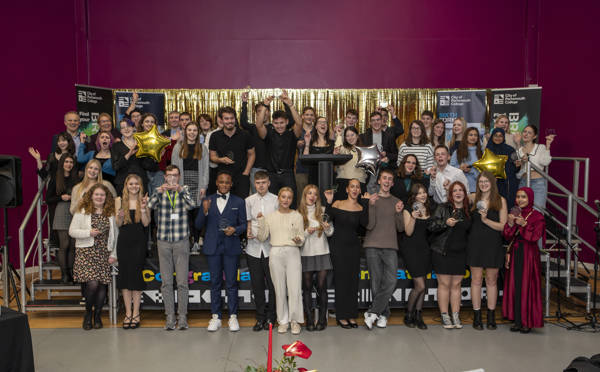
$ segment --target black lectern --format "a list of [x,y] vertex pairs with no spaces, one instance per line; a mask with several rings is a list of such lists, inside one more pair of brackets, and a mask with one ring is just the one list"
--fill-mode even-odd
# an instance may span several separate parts
[[311,154],[309,155],[299,155],[298,160],[305,166],[318,166],[318,180],[320,192],[322,193],[326,190],[331,189],[333,184],[333,166],[343,164],[352,159],[352,155],[348,154],[341,154],[337,155],[329,154]]

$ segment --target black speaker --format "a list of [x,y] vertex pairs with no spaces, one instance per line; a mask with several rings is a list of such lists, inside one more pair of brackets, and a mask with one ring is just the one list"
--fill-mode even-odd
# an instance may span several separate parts
[[22,205],[22,185],[21,162],[21,158],[16,156],[6,155],[0,155],[0,208],[15,207]]

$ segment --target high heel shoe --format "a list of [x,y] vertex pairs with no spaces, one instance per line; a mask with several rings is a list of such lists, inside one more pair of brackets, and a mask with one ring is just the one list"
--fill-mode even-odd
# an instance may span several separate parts
[[351,324],[352,323],[350,323],[346,320],[347,323],[345,324],[341,323],[341,321],[340,320],[336,320],[336,322],[340,327],[345,329],[349,329],[353,328]]
[[132,317],[130,317],[126,316],[123,321],[123,324],[122,328],[125,329],[130,329],[131,327]]
[[358,328],[358,324],[354,321],[352,321],[348,320],[348,322],[352,329],[353,328]]
[[[132,321],[130,324],[130,328],[132,329],[136,329],[140,327],[140,314],[136,315],[138,316],[134,316],[132,317]],[[134,321],[135,320],[137,321]]]

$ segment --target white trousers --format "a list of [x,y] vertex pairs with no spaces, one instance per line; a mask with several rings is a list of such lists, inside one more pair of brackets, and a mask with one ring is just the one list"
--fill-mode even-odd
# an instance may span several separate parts
[[304,319],[302,303],[302,289],[301,285],[302,275],[302,270],[300,248],[295,246],[272,246],[269,255],[269,266],[276,297],[276,305],[278,324],[286,324],[292,321],[299,323],[303,323]]

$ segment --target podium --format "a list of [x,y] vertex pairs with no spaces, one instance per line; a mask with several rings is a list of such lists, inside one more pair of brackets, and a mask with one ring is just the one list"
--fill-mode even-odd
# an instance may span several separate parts
[[307,155],[300,155],[298,158],[302,165],[307,166],[318,166],[318,184],[320,192],[322,193],[326,190],[331,189],[333,184],[333,166],[343,164],[352,159],[352,155],[348,154],[340,154],[336,155],[332,154],[311,154]]

